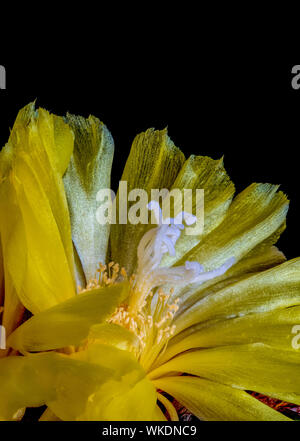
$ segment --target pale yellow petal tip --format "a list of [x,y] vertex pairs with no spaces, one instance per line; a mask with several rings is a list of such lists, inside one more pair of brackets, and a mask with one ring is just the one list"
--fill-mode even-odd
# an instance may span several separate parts
[[281,187],[281,184],[275,184],[267,182],[253,182],[244,190],[247,191],[253,191],[263,195],[268,195],[271,197],[275,194],[279,194],[285,199],[289,202],[287,195],[282,191],[278,189]]
[[22,124],[20,125],[28,124],[28,123],[32,117],[37,115],[35,107],[35,101],[29,103],[21,109],[20,109],[18,113],[13,127],[12,130],[13,131],[17,125]]
[[56,115],[51,113],[45,109],[41,108],[35,109],[35,101],[28,104],[19,111],[12,129],[10,135],[8,142],[1,153],[0,170],[0,177],[8,173],[15,153],[30,154],[36,150],[34,146],[38,143],[47,154],[51,161],[51,165],[57,168],[63,175],[68,165],[73,151],[74,141],[74,134],[72,130],[62,117]]
[[164,147],[172,152],[180,156],[181,161],[182,160],[186,159],[184,154],[179,147],[176,146],[170,137],[168,133],[168,127],[161,130],[157,130],[154,128],[149,128],[145,131],[140,133],[135,137],[133,145],[134,147],[135,142],[142,142],[151,147],[155,150],[159,145]]

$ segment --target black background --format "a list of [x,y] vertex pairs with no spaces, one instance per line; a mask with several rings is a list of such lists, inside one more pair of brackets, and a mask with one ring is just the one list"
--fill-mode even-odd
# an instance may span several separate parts
[[170,36],[157,46],[153,44],[143,45],[139,49],[121,38],[114,44],[107,46],[100,41],[95,40],[92,46],[86,41],[78,52],[70,51],[68,44],[61,48],[58,55],[56,46],[43,55],[38,48],[24,46],[19,52],[25,51],[26,57],[17,56],[0,58],[0,63],[6,67],[7,77],[7,90],[0,90],[0,144],[4,146],[19,108],[37,98],[37,105],[61,115],[69,112],[86,116],[93,114],[98,117],[108,126],[115,140],[115,154],[113,167],[112,186],[116,190],[134,135],[151,127],[161,129],[168,126],[169,137],[188,155],[192,153],[211,156],[216,159],[224,155],[225,166],[239,192],[252,182],[269,182],[281,185],[281,189],[289,196],[291,203],[286,231],[280,239],[279,246],[289,259],[300,255],[298,226],[300,219],[299,163],[298,158],[300,122],[300,90],[294,90],[291,85],[292,75],[291,70],[294,65],[300,63],[299,57],[287,56],[285,48],[260,42],[248,42],[246,46],[233,46],[219,38],[218,42],[211,46],[194,40],[181,44]]

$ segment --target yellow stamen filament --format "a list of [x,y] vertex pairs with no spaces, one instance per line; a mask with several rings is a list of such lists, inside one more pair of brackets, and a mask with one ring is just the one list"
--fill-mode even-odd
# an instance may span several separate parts
[[98,277],[89,280],[84,290],[81,286],[78,286],[78,292],[81,293],[86,291],[111,285],[119,281],[128,279],[128,277],[125,269],[122,267],[120,271],[119,263],[111,262],[107,265],[99,263],[99,267],[96,271],[99,273]]
[[[172,323],[174,316],[178,309],[178,305],[179,299],[177,299],[171,304],[167,304],[171,294],[165,294],[161,288],[155,294],[151,291],[139,311],[133,311],[126,305],[121,305],[109,320],[109,322],[122,326],[132,332],[137,336],[139,344],[138,348],[134,347],[132,350],[146,370],[150,368],[156,357],[165,346],[170,338],[174,335],[175,327]],[[136,278],[132,277],[133,281]]]

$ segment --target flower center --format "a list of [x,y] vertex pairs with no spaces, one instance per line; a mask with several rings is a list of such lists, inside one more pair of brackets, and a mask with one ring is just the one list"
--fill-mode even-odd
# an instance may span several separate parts
[[[153,210],[158,225],[145,233],[138,246],[137,253],[138,264],[136,274],[130,277],[130,290],[128,304],[120,306],[108,321],[125,327],[136,335],[139,342],[139,347],[131,348],[147,372],[158,355],[165,347],[175,331],[175,327],[172,323],[175,315],[179,308],[180,299],[178,298],[169,303],[173,293],[173,288],[166,293],[162,288],[163,285],[182,285],[195,284],[200,285],[206,281],[222,275],[236,262],[233,257],[229,259],[221,266],[211,271],[205,272],[203,266],[195,261],[186,261],[184,266],[166,267],[160,266],[163,256],[167,253],[172,256],[176,256],[175,245],[184,228],[183,221],[189,226],[196,222],[196,217],[186,212],[181,212],[174,218],[163,218],[161,209],[157,201],[151,201],[148,205],[148,210]],[[123,267],[120,271],[118,263],[110,262],[107,266],[100,264],[99,273],[99,278],[90,281],[86,289],[92,289],[98,286],[106,286],[117,282],[120,275],[127,279],[126,271]]]
[[138,262],[136,275],[132,279],[128,305],[120,307],[112,318],[113,322],[126,327],[138,336],[140,344],[140,349],[137,356],[147,372],[161,351],[163,351],[175,331],[175,327],[172,323],[175,315],[179,308],[180,299],[178,298],[169,303],[168,302],[173,293],[173,288],[166,294],[161,287],[167,284],[175,285],[200,284],[223,274],[234,264],[235,258],[230,258],[221,266],[211,271],[205,272],[204,267],[197,262],[186,261],[185,265],[172,267],[160,267],[163,256],[167,253],[172,256],[176,256],[175,245],[184,228],[183,221],[189,226],[196,222],[196,217],[186,212],[181,212],[174,218],[163,218],[161,209],[157,201],[151,201],[148,205],[148,210],[153,210],[158,225],[144,234],[138,246],[137,253]]

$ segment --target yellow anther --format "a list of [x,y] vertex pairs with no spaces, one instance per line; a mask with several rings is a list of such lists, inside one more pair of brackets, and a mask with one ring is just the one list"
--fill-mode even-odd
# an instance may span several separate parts
[[124,267],[122,267],[120,273],[126,280],[128,277],[127,273]]

